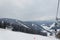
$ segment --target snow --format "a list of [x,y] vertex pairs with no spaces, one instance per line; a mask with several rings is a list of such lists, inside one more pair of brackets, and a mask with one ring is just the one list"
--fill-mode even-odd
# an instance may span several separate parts
[[46,26],[45,25],[45,24],[40,25],[44,28],[44,29],[49,30],[53,27],[55,27],[55,23],[53,23],[50,27]]
[[[18,23],[27,28],[30,28],[22,23],[18,22]],[[16,21],[17,21],[17,20],[16,19]]]
[[29,28],[29,27],[23,24],[20,24],[27,28]]
[[40,25],[45,29],[47,30],[51,29],[47,26],[45,26],[45,24]]
[[52,36],[53,37],[47,37],[39,35],[30,34],[19,32],[15,32],[8,30],[4,29],[0,29],[0,40],[59,40],[57,39],[56,38]]
[[35,24],[33,24],[31,25],[37,27],[39,25]]
[[50,27],[50,29],[53,27],[55,27],[55,23],[53,23]]

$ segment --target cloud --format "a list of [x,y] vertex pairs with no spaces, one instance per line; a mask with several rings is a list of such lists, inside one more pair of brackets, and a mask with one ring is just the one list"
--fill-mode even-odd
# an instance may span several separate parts
[[[56,13],[57,1],[55,0],[0,0],[0,17],[1,17],[5,18],[4,17],[8,18],[12,18],[19,19],[24,21],[29,20],[44,20],[49,18],[51,17],[54,18],[56,14],[54,13]],[[50,16],[50,17],[49,17],[49,16]]]
[[45,16],[41,17],[34,17],[33,20],[32,19],[28,21],[37,21],[37,20],[40,21],[38,20],[42,21],[53,20],[55,20],[55,17],[53,16]]

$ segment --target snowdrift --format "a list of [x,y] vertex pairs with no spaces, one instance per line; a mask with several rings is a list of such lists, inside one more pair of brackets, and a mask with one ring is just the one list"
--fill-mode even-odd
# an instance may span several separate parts
[[47,37],[38,35],[28,34],[20,32],[15,32],[8,30],[4,29],[0,29],[0,40],[59,40],[54,37]]

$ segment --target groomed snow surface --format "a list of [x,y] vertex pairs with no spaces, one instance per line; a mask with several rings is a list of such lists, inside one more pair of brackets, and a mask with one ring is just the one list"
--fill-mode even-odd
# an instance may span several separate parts
[[27,34],[28,33],[16,32],[4,29],[0,29],[0,40],[60,40],[52,36],[51,37],[47,37],[39,35]]

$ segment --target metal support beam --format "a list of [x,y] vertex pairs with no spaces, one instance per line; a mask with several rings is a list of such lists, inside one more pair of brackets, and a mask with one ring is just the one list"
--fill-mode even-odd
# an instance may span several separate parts
[[56,16],[56,21],[58,17],[57,16],[58,16],[59,8],[59,2],[60,0],[58,0],[57,9]]

